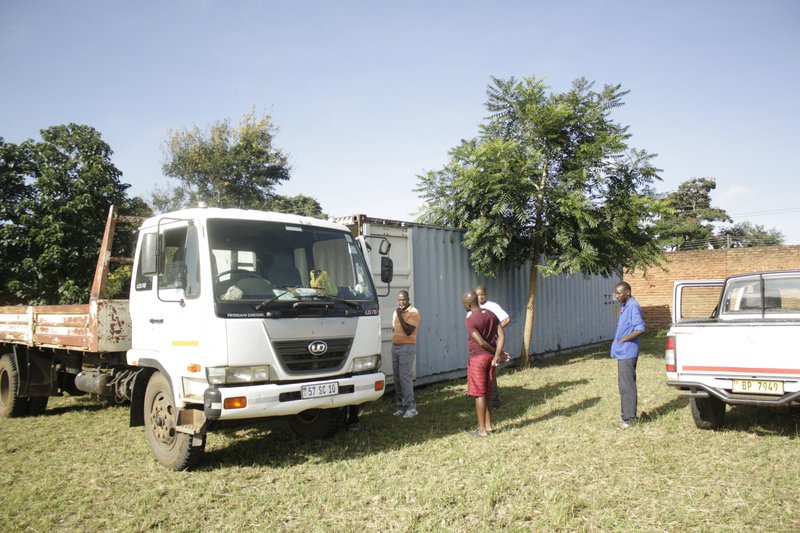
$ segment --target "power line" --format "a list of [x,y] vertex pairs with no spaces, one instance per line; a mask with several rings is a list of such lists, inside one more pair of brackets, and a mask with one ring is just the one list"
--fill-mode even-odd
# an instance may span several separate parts
[[774,214],[787,214],[791,213],[800,212],[800,207],[795,207],[793,208],[785,208],[769,210],[748,212],[736,213],[728,214],[732,217],[751,216],[758,216]]

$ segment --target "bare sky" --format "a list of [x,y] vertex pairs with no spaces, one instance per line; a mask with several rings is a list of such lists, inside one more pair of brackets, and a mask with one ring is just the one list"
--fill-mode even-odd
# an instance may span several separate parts
[[566,91],[574,78],[585,77],[600,84],[620,84],[631,93],[611,117],[630,126],[631,145],[659,154],[655,164],[664,171],[656,189],[666,193],[692,177],[714,177],[719,185],[711,198],[738,222],[747,221],[783,231],[787,244],[800,244],[800,185],[796,160],[800,138],[800,2],[789,0],[647,2],[638,0],[401,2],[153,1],[128,2],[3,0],[0,4],[0,136],[13,143],[39,137],[39,130],[72,121],[96,127],[115,152],[113,159],[134,194],[147,196],[157,184],[167,183],[160,170],[167,131],[228,118],[235,123],[252,108],[269,113],[280,128],[276,143],[291,156],[292,178],[278,193],[314,195],[330,215],[364,214],[409,221],[418,207],[417,174],[443,167],[449,149],[477,133],[490,77],[545,77],[554,92]]

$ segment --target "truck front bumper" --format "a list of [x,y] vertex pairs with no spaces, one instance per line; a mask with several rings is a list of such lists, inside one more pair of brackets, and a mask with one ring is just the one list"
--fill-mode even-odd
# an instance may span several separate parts
[[[385,375],[381,372],[369,374],[334,378],[317,381],[299,382],[284,384],[269,383],[256,385],[211,387],[206,390],[204,396],[204,412],[208,420],[240,420],[279,416],[294,415],[310,409],[328,409],[360,404],[377,400],[383,395],[385,387]],[[301,392],[302,386],[327,384],[333,382],[338,384],[338,394],[312,398],[302,398]]]

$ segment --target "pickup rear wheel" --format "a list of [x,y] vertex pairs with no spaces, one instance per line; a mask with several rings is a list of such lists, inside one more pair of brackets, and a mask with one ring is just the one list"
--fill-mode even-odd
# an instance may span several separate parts
[[343,421],[343,410],[338,408],[333,409],[314,409],[308,410],[293,416],[288,419],[289,425],[293,432],[299,436],[313,440],[330,438],[334,435]]
[[715,397],[702,398],[692,397],[690,406],[695,425],[700,429],[713,430],[721,428],[724,422],[726,407],[725,403]]
[[16,417],[28,414],[29,400],[27,397],[21,397],[17,395],[19,382],[19,374],[17,369],[15,357],[9,353],[0,357],[0,418]]
[[147,385],[144,402],[145,426],[148,443],[156,458],[162,465],[176,471],[189,469],[198,461],[203,454],[205,445],[204,437],[201,446],[192,446],[192,435],[177,431],[178,410],[174,401],[168,380],[161,372],[157,372],[152,375]]

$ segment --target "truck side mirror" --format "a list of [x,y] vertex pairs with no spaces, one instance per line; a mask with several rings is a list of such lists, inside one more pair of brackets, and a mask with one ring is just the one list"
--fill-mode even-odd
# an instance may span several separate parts
[[141,257],[140,263],[141,265],[141,275],[146,276],[156,275],[158,272],[158,235],[155,233],[148,233],[143,235],[142,246],[140,253]]
[[381,256],[381,281],[388,284],[392,281],[393,277],[393,262],[391,258],[387,256]]
[[391,248],[391,244],[388,239],[383,238],[380,243],[379,248],[379,254],[383,256],[389,255],[388,254]]

